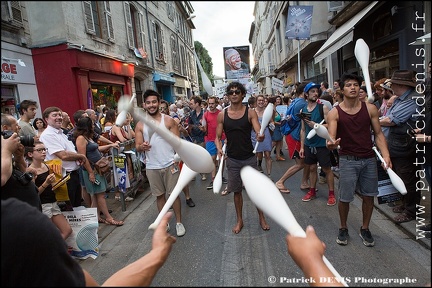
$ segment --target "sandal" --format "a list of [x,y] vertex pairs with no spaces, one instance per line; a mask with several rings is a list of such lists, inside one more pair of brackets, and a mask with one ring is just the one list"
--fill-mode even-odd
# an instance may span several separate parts
[[122,226],[124,223],[123,221],[119,221],[114,219],[113,217],[111,220],[105,219],[106,223],[106,224],[118,226]]
[[98,223],[104,224],[108,224],[106,220],[102,218],[98,218]]
[[414,217],[411,216],[404,212],[402,212],[402,213],[393,218],[393,220],[397,223],[401,223],[408,222],[414,220]]
[[392,211],[395,213],[400,213],[404,212],[405,208],[404,209],[404,205],[398,205],[400,206],[396,206],[392,208]]
[[286,188],[284,187],[286,186],[281,185],[283,186],[277,186],[279,185],[275,184],[277,188],[278,188],[281,193],[286,193],[286,194],[290,193],[290,190]]
[[231,192],[228,191],[226,186],[225,189],[222,191],[221,196],[225,196],[231,193]]

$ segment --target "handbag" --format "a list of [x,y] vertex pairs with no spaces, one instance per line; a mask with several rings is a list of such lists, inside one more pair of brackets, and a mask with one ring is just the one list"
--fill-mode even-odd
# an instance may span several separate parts
[[105,157],[101,157],[98,161],[93,164],[95,171],[100,175],[106,175],[110,173],[111,171],[110,161]]

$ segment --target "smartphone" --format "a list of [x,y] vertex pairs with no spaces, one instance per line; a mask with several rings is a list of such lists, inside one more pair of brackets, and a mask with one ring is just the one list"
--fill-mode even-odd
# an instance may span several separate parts
[[300,118],[303,119],[305,119],[310,120],[311,118],[311,113],[302,112],[296,115]]
[[94,183],[94,184],[99,185],[100,185],[100,182],[97,178]]

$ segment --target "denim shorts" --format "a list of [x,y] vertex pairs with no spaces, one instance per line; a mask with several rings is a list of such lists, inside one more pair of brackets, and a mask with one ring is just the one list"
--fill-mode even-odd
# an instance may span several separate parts
[[340,172],[338,191],[339,189],[339,200],[343,202],[353,202],[356,190],[363,196],[369,196],[373,197],[378,195],[378,177],[377,166],[375,157],[369,158],[364,158],[356,160],[348,160],[345,155],[341,155],[339,163]]

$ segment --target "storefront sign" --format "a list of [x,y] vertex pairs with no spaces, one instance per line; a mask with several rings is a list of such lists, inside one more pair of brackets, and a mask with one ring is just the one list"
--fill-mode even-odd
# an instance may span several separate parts
[[163,81],[167,82],[174,83],[176,82],[174,77],[172,77],[168,75],[155,72],[153,78],[153,79],[155,82],[159,81]]

